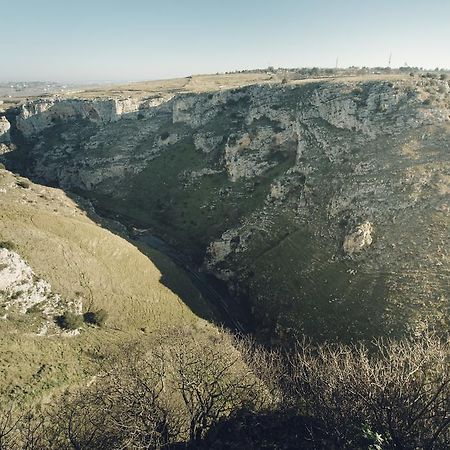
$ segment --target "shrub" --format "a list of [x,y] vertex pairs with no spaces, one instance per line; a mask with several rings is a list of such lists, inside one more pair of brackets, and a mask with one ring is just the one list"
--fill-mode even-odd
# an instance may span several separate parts
[[15,250],[16,246],[15,245],[12,241],[0,241],[0,248],[3,248],[9,250]]
[[93,312],[94,311],[89,311],[85,313],[84,312],[83,318],[86,323],[92,324],[101,327],[104,325],[108,317],[108,313],[104,309],[100,309],[100,310]]
[[160,136],[162,141],[163,141],[167,140],[170,134],[168,134],[170,133],[166,131],[162,133],[161,134]]
[[15,300],[22,296],[22,295],[24,292],[23,290],[19,290],[15,292],[10,294],[10,298],[11,300]]
[[[450,419],[448,415],[450,392],[450,374],[448,370],[449,341],[426,335],[417,340],[375,342],[371,346],[328,344],[313,346],[303,341],[296,348],[284,351],[267,350],[246,339],[237,339],[224,332],[213,333],[199,328],[186,329],[180,328],[158,333],[151,339],[120,348],[100,362],[99,370],[102,374],[95,383],[70,390],[45,411],[46,417],[29,415],[33,427],[26,418],[15,426],[11,423],[9,410],[0,411],[0,448],[93,449],[219,448],[392,449],[422,449],[437,450],[450,448]],[[11,430],[8,446],[3,447],[1,423]]]
[[31,184],[28,180],[22,179],[21,180],[17,180],[16,183],[19,186],[26,189],[30,188]]
[[[130,448],[138,449],[181,448],[180,442],[187,441],[198,443],[212,427],[235,411],[245,408],[254,411],[265,405],[267,394],[259,379],[241,359],[234,338],[226,333],[211,334],[207,331],[180,329],[174,329],[161,334],[144,343],[130,345],[105,359],[99,368],[103,375],[93,384],[68,391],[47,408],[44,414],[30,415],[32,428],[27,420],[9,427],[15,430],[9,448],[44,448],[50,450],[75,448],[86,449],[107,449]],[[200,448],[196,446],[186,447],[182,448]]]
[[2,163],[0,163],[0,170],[6,170],[6,168],[4,164]]
[[37,314],[42,313],[42,305],[38,304],[35,304],[27,309],[26,312],[28,314]]
[[74,330],[80,328],[83,324],[83,318],[82,316],[72,312],[68,311],[67,311],[62,315],[57,317],[56,320],[57,323],[61,328],[69,330]]

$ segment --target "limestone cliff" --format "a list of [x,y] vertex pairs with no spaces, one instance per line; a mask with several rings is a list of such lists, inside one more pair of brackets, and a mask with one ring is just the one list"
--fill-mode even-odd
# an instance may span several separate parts
[[58,97],[30,101],[21,105],[16,120],[16,127],[24,136],[28,137],[33,136],[52,126],[56,121],[65,120],[74,120],[87,119],[93,122],[103,124],[119,120],[123,115],[136,113],[141,109],[146,110],[159,105],[165,100],[161,98],[138,99],[128,98],[117,99],[113,98],[85,100],[86,99],[63,99]]

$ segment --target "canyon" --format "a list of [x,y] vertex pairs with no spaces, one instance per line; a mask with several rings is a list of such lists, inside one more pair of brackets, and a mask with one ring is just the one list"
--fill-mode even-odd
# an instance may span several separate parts
[[427,328],[442,330],[449,326],[449,296],[450,100],[448,80],[407,75],[347,77],[279,82],[260,76],[255,80],[239,80],[230,75],[216,82],[217,76],[143,86],[45,97],[28,100],[5,110],[0,119],[1,162],[9,169],[42,184],[60,188],[70,196],[88,199],[99,214],[122,223],[128,230],[139,229],[177,249],[190,266],[214,277],[227,288],[229,297],[249,313],[255,335],[267,342],[288,342],[304,334],[316,340],[353,341],[420,333]]

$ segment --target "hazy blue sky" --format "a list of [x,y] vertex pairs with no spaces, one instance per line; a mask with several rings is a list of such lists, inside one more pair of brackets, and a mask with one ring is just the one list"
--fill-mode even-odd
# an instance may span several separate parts
[[407,64],[428,67],[450,67],[450,0],[220,0],[19,0],[0,0],[0,80],[117,81],[162,78],[272,65],[276,67],[320,66],[334,67],[337,55],[341,66],[386,65],[392,51],[392,66]]

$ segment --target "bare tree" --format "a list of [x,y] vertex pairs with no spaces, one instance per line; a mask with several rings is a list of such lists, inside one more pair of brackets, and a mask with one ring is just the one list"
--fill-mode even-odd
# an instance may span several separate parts
[[20,422],[21,417],[15,406],[13,402],[8,402],[8,404],[3,407],[0,407],[0,450],[8,450],[12,448],[16,439],[17,424]]
[[[55,445],[48,444],[46,448],[82,450],[87,449],[153,449],[166,447],[176,442],[201,440],[210,428],[222,418],[241,408],[256,410],[270,404],[271,393],[262,380],[244,360],[240,351],[247,347],[224,331],[211,328],[193,330],[187,328],[171,330],[157,335],[149,342],[130,345],[102,363],[97,379],[89,386],[66,392],[47,412],[48,420],[45,424],[28,422],[23,428],[23,436],[30,449],[38,448],[32,443],[52,434]],[[262,359],[262,350],[251,352]]]
[[242,407],[259,408],[269,398],[269,393],[261,381],[254,373],[248,364],[243,361],[242,355],[236,347],[236,341],[226,332],[193,333],[188,330],[183,330],[176,338],[172,340],[173,344],[159,347],[166,356],[170,373],[168,378],[172,391],[181,397],[185,415],[189,418],[189,439],[198,440],[202,438],[207,430],[222,417],[227,416],[233,411]]
[[[450,342],[428,334],[419,340],[377,341],[370,348],[361,344],[350,346],[335,344],[312,345],[306,341],[299,342],[295,350],[290,353],[264,349],[248,338],[237,338],[222,330],[210,327],[186,328],[158,332],[149,340],[120,348],[99,366],[97,376],[90,385],[73,388],[44,408],[19,415],[12,405],[0,410],[0,450],[95,450],[145,450],[167,448],[176,443],[203,440],[210,430],[233,415],[234,421],[251,417],[257,422],[259,417],[278,418],[282,424],[300,424],[302,431],[289,437],[306,443],[312,448],[329,448],[416,449],[450,449]],[[280,446],[284,436],[279,436]]]
[[425,336],[419,341],[378,341],[371,352],[364,346],[325,345],[315,348],[302,343],[290,360],[292,394],[303,411],[320,420],[327,433],[336,437],[338,445],[346,445],[355,439],[355,430],[359,430],[361,435],[374,440],[388,448],[448,448],[450,444],[450,393],[449,342],[440,340],[432,336]]

